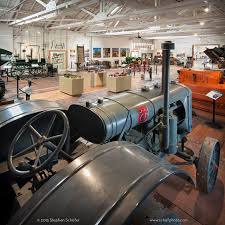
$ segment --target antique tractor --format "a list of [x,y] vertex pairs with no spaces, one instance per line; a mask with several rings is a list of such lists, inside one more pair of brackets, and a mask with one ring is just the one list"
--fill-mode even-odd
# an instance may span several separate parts
[[[32,198],[11,219],[9,224],[39,224],[45,222],[56,222],[63,225],[69,220],[75,220],[84,225],[97,224],[132,224],[132,217],[150,193],[161,183],[170,176],[182,174],[190,178],[186,172],[162,158],[169,154],[174,154],[185,160],[185,164],[195,164],[197,172],[196,176],[198,188],[207,194],[212,191],[216,181],[219,163],[220,149],[219,141],[212,138],[206,138],[201,148],[199,157],[195,156],[191,150],[184,147],[187,134],[192,131],[192,98],[190,89],[182,85],[174,83],[169,85],[169,66],[170,50],[174,48],[174,44],[166,41],[163,45],[163,77],[162,88],[146,89],[142,91],[122,93],[109,98],[98,99],[95,103],[88,102],[84,105],[71,105],[68,110],[50,110],[39,113],[25,122],[12,141],[7,154],[9,170],[18,177],[29,177],[45,169],[60,158],[59,154],[71,163],[54,176],[34,194]],[[92,148],[82,155],[74,158],[70,150],[70,143],[80,137],[98,145]]]
[[201,191],[207,193],[211,192],[215,184],[219,164],[220,148],[218,140],[208,137],[204,141],[202,145],[199,157],[195,156],[193,151],[184,147],[187,134],[191,132],[192,128],[192,94],[190,89],[184,85],[173,83],[169,84],[169,63],[170,49],[174,49],[174,43],[167,42],[162,45],[163,51],[163,76],[162,89],[158,88],[134,92],[131,91],[108,98],[99,99],[93,103],[87,102],[86,106],[78,105],[71,105],[68,111],[68,116],[70,119],[70,124],[75,126],[79,135],[92,143],[101,144],[117,140],[122,140],[136,144],[161,158],[168,154],[174,154],[185,160],[184,164],[194,164],[196,167],[196,179],[198,187]]

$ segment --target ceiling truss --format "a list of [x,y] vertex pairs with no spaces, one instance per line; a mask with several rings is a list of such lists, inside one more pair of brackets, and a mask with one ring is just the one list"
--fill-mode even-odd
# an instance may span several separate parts
[[[225,19],[225,0],[210,0],[206,1],[200,0],[187,0],[183,1],[171,0],[119,0],[69,0],[63,1],[59,0],[15,0],[17,1],[7,0],[4,5],[0,1],[0,22],[5,22],[12,26],[24,26],[28,23],[36,26],[40,26],[46,29],[68,29],[80,32],[84,32],[94,36],[106,36],[111,34],[116,35],[125,35],[134,36],[139,32],[144,37],[151,37],[155,35],[164,36],[170,34],[176,35],[189,34],[189,35],[206,33],[214,33],[223,35],[225,31],[221,22],[224,23]],[[56,4],[56,8],[49,8],[50,4]],[[209,8],[207,13],[205,8]]]

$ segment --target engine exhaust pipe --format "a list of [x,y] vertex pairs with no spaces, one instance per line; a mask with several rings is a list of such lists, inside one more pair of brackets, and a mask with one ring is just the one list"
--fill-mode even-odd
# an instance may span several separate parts
[[175,44],[170,41],[163,42],[161,47],[163,51],[162,52],[163,61],[162,62],[162,85],[164,97],[163,114],[163,123],[162,138],[162,142],[161,146],[164,153],[165,152],[168,150],[169,146],[169,101],[169,92],[170,72],[170,51],[174,49],[175,48]]

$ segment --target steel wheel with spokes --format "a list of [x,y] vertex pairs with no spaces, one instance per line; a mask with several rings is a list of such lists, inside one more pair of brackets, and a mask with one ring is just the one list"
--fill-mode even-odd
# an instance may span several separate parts
[[210,193],[213,189],[215,185],[217,177],[219,165],[220,155],[220,146],[218,140],[215,139],[210,137],[206,137],[203,143],[200,151],[198,163],[197,167],[196,176],[197,185],[201,192],[208,193]]
[[[30,176],[46,168],[57,156],[60,151],[63,147],[68,137],[69,133],[69,123],[67,118],[64,112],[57,110],[53,110],[49,111],[46,111],[38,114],[32,118],[22,127],[13,140],[10,147],[8,154],[8,167],[11,172],[17,176]],[[18,147],[22,141],[22,147]],[[45,125],[45,129],[43,129],[43,124]],[[60,130],[58,128],[60,124]],[[26,135],[26,139],[24,138]]]

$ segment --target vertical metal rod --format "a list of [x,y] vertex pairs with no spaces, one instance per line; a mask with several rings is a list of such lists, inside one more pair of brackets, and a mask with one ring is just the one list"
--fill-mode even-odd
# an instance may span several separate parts
[[169,58],[170,50],[163,50],[163,88],[164,101],[163,110],[163,126],[164,124],[163,131],[163,148],[164,150],[168,149],[169,145],[169,134],[168,130],[169,122]]
[[174,49],[174,43],[168,41],[162,44],[163,56],[162,69],[163,89],[164,98],[163,115],[163,122],[162,141],[162,150],[165,151],[168,149],[169,145],[169,107],[170,103],[169,98],[169,89],[170,69],[170,50],[173,49]]
[[17,84],[17,98],[19,98],[19,76],[18,75],[16,76],[17,80],[16,78]]
[[7,67],[6,72],[7,78],[7,82],[9,82],[9,69]]
[[213,98],[213,124],[215,124],[215,110],[216,106],[216,102]]
[[161,92],[163,95],[164,89],[164,70],[163,61],[162,63],[162,78],[161,83],[162,81],[161,86]]

